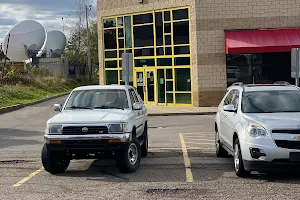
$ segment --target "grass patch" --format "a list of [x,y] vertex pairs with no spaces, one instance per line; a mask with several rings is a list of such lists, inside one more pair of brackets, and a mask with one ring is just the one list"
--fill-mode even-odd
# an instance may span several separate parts
[[6,84],[0,85],[0,108],[19,104],[23,104],[32,102],[49,97],[69,92],[76,87],[84,85],[96,84],[94,83],[90,83],[86,80],[80,79],[76,80],[63,77],[34,77],[27,75],[14,75],[16,76],[6,78],[5,83]]

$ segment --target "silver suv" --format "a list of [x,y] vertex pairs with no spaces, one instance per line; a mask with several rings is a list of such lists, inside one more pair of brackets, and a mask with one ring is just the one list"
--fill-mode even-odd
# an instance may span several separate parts
[[298,170],[300,165],[300,89],[296,86],[285,84],[256,84],[244,85],[241,83],[229,87],[225,96],[219,105],[215,120],[216,142],[216,155],[219,157],[227,157],[228,153],[234,156],[234,163],[236,175],[241,177],[249,175],[253,171],[263,172],[261,173],[285,170]]

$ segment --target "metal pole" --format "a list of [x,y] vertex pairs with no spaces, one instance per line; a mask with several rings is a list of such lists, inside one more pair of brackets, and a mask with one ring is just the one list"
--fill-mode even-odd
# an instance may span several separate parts
[[88,18],[88,10],[91,10],[91,6],[88,7],[86,4],[86,18],[87,34],[87,55],[88,67],[88,71],[90,82],[92,79],[92,74],[91,59],[90,41],[89,29]]
[[298,88],[299,84],[299,69],[300,65],[299,60],[300,62],[299,53],[299,48],[297,48],[296,51],[296,73],[295,80],[295,84]]
[[64,33],[64,18],[62,17],[63,30]]
[[2,82],[4,74],[4,70],[6,66],[7,55],[9,44],[10,39],[10,35],[9,33],[8,38],[7,45],[5,55],[4,61],[4,65],[2,69],[1,80]]

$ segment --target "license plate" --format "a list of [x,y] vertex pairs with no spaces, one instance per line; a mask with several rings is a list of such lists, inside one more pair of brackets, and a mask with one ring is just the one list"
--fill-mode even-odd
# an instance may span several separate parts
[[300,152],[290,152],[290,161],[293,162],[300,162]]

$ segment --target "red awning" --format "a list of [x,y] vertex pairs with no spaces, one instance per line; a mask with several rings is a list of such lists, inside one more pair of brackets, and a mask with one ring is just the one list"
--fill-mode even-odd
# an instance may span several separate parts
[[236,31],[225,31],[225,40],[226,54],[254,53],[273,52],[286,52],[291,51],[292,48],[300,48],[300,29],[270,29],[266,30],[258,30]]

